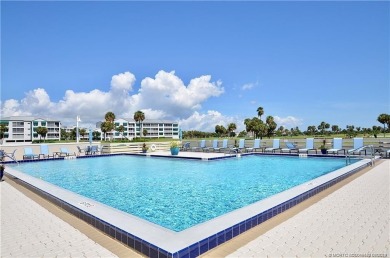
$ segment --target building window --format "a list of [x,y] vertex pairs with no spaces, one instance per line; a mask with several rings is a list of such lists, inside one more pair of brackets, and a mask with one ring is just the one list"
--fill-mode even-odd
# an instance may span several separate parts
[[15,127],[24,127],[24,123],[22,122],[12,122],[12,126]]
[[41,124],[42,126],[46,126],[46,122],[43,122],[42,120]]
[[24,128],[12,128],[12,132],[15,133],[24,133]]
[[38,126],[38,122],[36,121],[34,121],[33,124],[33,126]]

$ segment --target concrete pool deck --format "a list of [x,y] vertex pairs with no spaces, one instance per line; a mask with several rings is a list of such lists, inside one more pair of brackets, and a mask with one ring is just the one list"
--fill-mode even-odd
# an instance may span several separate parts
[[[358,253],[367,252],[387,255],[389,246],[389,173],[390,161],[382,161],[369,171],[322,200],[306,209],[296,216],[292,216],[283,223],[268,232],[257,234],[256,238],[251,237],[254,242],[243,239],[265,225],[261,225],[203,255],[210,257],[224,257],[230,255],[234,257],[246,257],[277,256],[314,255],[314,251],[327,251],[323,253],[318,252],[315,254],[322,256],[333,254],[338,254],[338,244],[330,242],[334,240],[347,246],[355,247],[351,241],[372,240],[372,244],[363,244],[364,249],[358,245],[349,252]],[[118,243],[117,247],[112,247],[103,240],[96,238],[97,230],[86,234],[89,238],[65,222],[48,226],[50,221],[57,223],[62,220],[49,212],[11,186],[12,181],[7,179],[0,184],[1,198],[1,257],[40,256],[71,256],[134,257],[138,254]],[[350,237],[346,222],[340,217],[354,223],[350,225],[354,238]],[[277,229],[271,239],[271,243],[265,243],[263,237],[270,238],[270,233]],[[320,249],[308,251],[308,246]],[[339,217],[329,212],[334,210]],[[34,220],[34,229],[30,226]],[[368,246],[372,248],[369,250],[364,248]],[[26,193],[30,198],[32,193]],[[312,206],[317,208],[312,212]],[[322,240],[322,235],[328,236]],[[328,219],[320,223],[323,218]],[[315,199],[315,196],[306,201]],[[287,230],[289,226],[292,230]],[[301,239],[306,241],[296,241]],[[242,241],[237,243],[237,239]],[[283,225],[281,229],[277,228]],[[111,252],[107,251],[107,247]]]

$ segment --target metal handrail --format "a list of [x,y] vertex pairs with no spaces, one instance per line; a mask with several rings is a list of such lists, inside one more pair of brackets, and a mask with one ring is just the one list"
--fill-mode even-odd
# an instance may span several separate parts
[[375,163],[375,150],[373,145],[366,145],[355,149],[349,150],[347,151],[346,158],[346,163],[348,164],[350,163],[351,153],[353,156],[355,152],[358,152],[359,154],[359,156],[361,156],[360,154],[363,150],[367,150],[368,148],[370,151],[371,165],[372,167]]

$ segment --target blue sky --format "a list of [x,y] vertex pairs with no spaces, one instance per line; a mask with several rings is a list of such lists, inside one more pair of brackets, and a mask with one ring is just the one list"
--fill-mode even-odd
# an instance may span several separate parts
[[390,2],[378,2],[155,2],[7,2],[1,1],[1,116],[28,115],[56,118],[72,126],[78,114],[86,126],[102,119],[107,111],[113,111],[117,117],[131,118],[136,110],[143,110],[148,118],[174,119],[180,121],[184,130],[191,129],[213,131],[216,124],[235,122],[240,130],[244,129],[243,119],[255,116],[257,107],[262,106],[265,111],[264,117],[272,114],[278,124],[289,128],[297,126],[304,130],[311,125],[318,125],[323,121],[343,128],[347,125],[366,127],[379,124],[376,119],[380,113],[390,113],[390,59],[389,46]]

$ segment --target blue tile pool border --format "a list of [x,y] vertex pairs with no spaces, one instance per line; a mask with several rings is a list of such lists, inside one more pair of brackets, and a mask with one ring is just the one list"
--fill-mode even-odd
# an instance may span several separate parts
[[[368,166],[371,163],[366,163],[344,173],[343,174],[313,188],[286,201],[260,213],[203,239],[188,246],[176,252],[170,252],[144,240],[89,213],[57,197],[38,188],[31,184],[5,172],[9,178],[20,184],[64,210],[89,224],[104,233],[131,248],[149,257],[176,257],[180,258],[185,257],[196,257],[237,236],[256,226],[289,209],[332,186],[357,172]],[[105,154],[101,155],[76,157],[79,158],[90,158],[106,156],[121,155],[130,155],[128,154]],[[39,160],[26,160],[20,162],[27,162],[48,161],[53,159],[43,159]],[[155,155],[159,157],[170,158],[172,157],[161,156]],[[53,160],[61,160],[64,158],[56,158]],[[247,155],[253,155],[254,153],[244,154]],[[267,154],[254,154],[257,155],[269,155]]]

